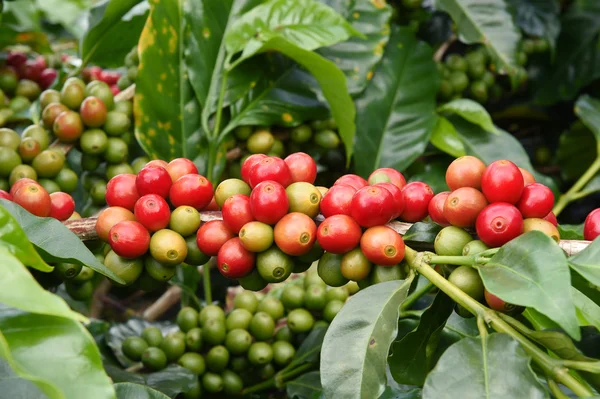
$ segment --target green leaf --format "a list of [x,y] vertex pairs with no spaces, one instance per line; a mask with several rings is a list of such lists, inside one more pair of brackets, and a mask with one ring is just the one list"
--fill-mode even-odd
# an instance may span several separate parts
[[131,383],[145,385],[163,394],[173,398],[179,394],[190,390],[194,385],[197,380],[197,376],[187,369],[177,364],[172,364],[160,371],[149,373],[135,373],[126,371],[115,366],[106,364],[105,368],[114,383]]
[[[278,51],[300,64],[310,72],[318,82],[323,94],[329,105],[332,114],[338,126],[339,133],[346,150],[346,155],[348,162],[352,156],[352,147],[356,128],[354,123],[355,111],[355,107],[347,89],[345,76],[332,62],[313,52],[305,50],[295,45],[284,38],[276,35],[271,38],[268,42],[262,43],[260,48],[253,53],[261,52]],[[273,0],[276,2],[280,0]]]
[[[0,330],[0,388],[6,397],[21,397],[29,399],[48,399],[64,399],[65,397],[61,391],[53,384],[49,381],[39,377],[30,375],[24,371],[11,354],[8,344]],[[11,395],[11,390],[16,391]]]
[[102,366],[99,352],[91,335],[80,323],[66,318],[44,315],[30,314],[3,307],[0,311],[0,330],[4,336],[16,363],[29,375],[51,382],[63,393],[65,398],[84,398],[89,399],[114,398],[114,389]]
[[584,240],[583,231],[584,226],[582,222],[581,224],[577,225],[565,224],[559,224],[557,227],[561,239],[566,240]]
[[584,250],[570,257],[568,260],[570,267],[594,285],[600,285],[600,238],[597,238],[589,244]]
[[451,114],[455,114],[460,116],[464,119],[480,127],[488,132],[496,133],[496,128],[493,123],[491,116],[481,104],[469,99],[457,99],[444,104],[437,109],[439,113]]
[[129,383],[118,383],[114,385],[114,387],[117,395],[117,399],[168,399],[169,397],[160,392],[153,389],[149,387],[137,384]]
[[396,335],[398,326],[399,306],[406,297],[412,280],[412,279],[385,282],[369,287],[352,296],[331,323],[325,336],[321,356],[321,379],[326,397],[341,398],[376,398],[384,391],[386,384],[385,373],[389,348]]
[[538,87],[534,95],[535,102],[542,105],[549,105],[561,101],[573,100],[579,93],[581,89],[600,76],[600,38],[598,34],[600,30],[600,9],[594,6],[594,2],[590,2],[590,7],[579,7],[575,4],[562,16],[561,21],[562,28],[557,40],[555,62],[541,70]]
[[560,173],[562,178],[567,181],[575,181],[588,169],[597,157],[597,141],[593,133],[588,129],[579,121],[572,125],[570,129],[562,133],[559,138],[559,142],[556,154],[556,160],[560,167]]
[[521,37],[520,32],[516,26],[504,0],[435,0],[437,8],[448,13],[452,18],[456,25],[460,40],[466,44],[481,43],[487,46],[489,52],[501,73],[508,73],[515,84],[515,76],[518,66],[516,55]]
[[128,336],[140,336],[144,329],[151,326],[159,328],[165,337],[169,333],[178,330],[177,326],[170,322],[149,322],[141,319],[133,318],[124,323],[114,324],[109,330],[107,337],[107,343],[113,352],[118,361],[125,367],[131,366],[136,363],[125,356],[122,350],[122,343]]
[[467,154],[472,155],[477,157],[487,164],[491,163],[496,160],[505,159],[512,161],[518,166],[530,171],[535,177],[537,181],[546,185],[555,191],[557,188],[556,183],[549,177],[535,171],[525,150],[522,145],[514,136],[503,130],[498,128],[496,130],[498,134],[493,134],[469,122],[458,116],[448,116],[449,121],[454,125],[462,140],[466,150]]
[[588,95],[583,95],[578,98],[575,104],[574,111],[575,113],[581,120],[592,132],[596,138],[596,139],[600,146],[600,100],[593,98]]
[[373,75],[377,64],[381,61],[385,47],[390,37],[389,24],[393,9],[386,3],[367,0],[344,1],[340,0],[320,0],[333,8],[347,19],[356,30],[366,36],[365,38],[352,37],[345,41],[319,50],[320,54],[333,61],[343,71],[347,78],[349,92],[353,95],[359,94],[366,88]]
[[327,326],[319,326],[312,330],[297,350],[294,357],[290,363],[290,369],[304,363],[314,363],[318,362],[327,329]]
[[600,175],[597,175],[589,181],[584,187],[581,192],[581,194],[588,195],[600,191]]
[[6,200],[0,199],[0,204],[9,211],[23,229],[29,240],[35,247],[44,259],[51,262],[64,262],[85,265],[119,283],[125,283],[122,279],[100,262],[97,259],[75,234],[72,233],[64,224],[53,218],[42,218],[32,215],[23,208],[16,204]]
[[406,180],[409,182],[419,181],[428,184],[436,194],[443,191],[450,191],[445,179],[445,173],[452,159],[445,156],[438,156],[436,157],[429,157],[422,159],[417,159],[409,168],[406,172],[411,177]]
[[227,32],[225,39],[225,45],[230,57],[241,51],[241,58],[246,59],[259,52],[263,44],[267,43],[275,38],[281,38],[293,45],[308,51],[328,46],[344,41],[353,35],[361,35],[345,19],[331,8],[314,0],[269,0],[246,13],[236,20]]
[[590,299],[578,290],[572,287],[573,298],[576,309],[577,316],[581,326],[587,326],[589,325],[594,326],[600,331],[600,307]]
[[43,12],[46,19],[53,24],[59,24],[66,30],[76,37],[79,37],[82,32],[78,28],[77,20],[81,18],[82,15],[88,6],[88,2],[77,0],[36,0],[36,5],[39,10]]
[[357,120],[357,133],[355,147],[355,165],[357,173],[366,176],[378,167],[391,167],[402,171],[422,154],[426,147],[435,125],[437,117],[435,113],[436,98],[439,82],[439,74],[432,58],[432,49],[424,42],[417,40],[410,28],[405,27],[398,29],[394,28],[382,61],[368,87],[356,101],[358,111]]
[[87,29],[83,37],[81,47],[81,58],[86,62],[105,67],[119,67],[123,65],[125,56],[137,44],[149,12],[149,3],[142,0],[105,0],[95,4],[87,13],[86,20]]
[[440,116],[438,118],[432,134],[429,141],[437,148],[457,158],[466,155],[465,148],[458,133],[452,124],[444,117]]
[[516,238],[504,245],[491,259],[486,265],[477,268],[487,290],[508,303],[534,308],[560,325],[569,335],[578,340],[580,333],[573,303],[570,285],[570,277],[567,260],[562,250],[551,238],[538,231],[531,231]]
[[595,303],[600,306],[600,288],[593,284],[588,281],[578,273],[571,268],[571,276],[572,286],[585,295],[591,300]]
[[5,248],[17,258],[21,262],[28,266],[44,272],[51,272],[54,268],[45,262],[36,251],[21,227],[5,206],[7,204],[12,204],[12,202],[5,200],[0,200],[0,248]]
[[87,321],[87,318],[80,314],[72,311],[64,300],[41,287],[24,265],[15,257],[5,249],[0,246],[0,263],[2,266],[2,278],[0,281],[0,302],[8,306],[37,314],[42,314],[68,318],[78,321]]
[[[184,38],[186,30],[183,4],[189,5],[189,1],[160,1],[152,4],[150,14],[142,31],[138,47],[140,61],[136,83],[136,89],[134,105],[135,121],[135,133],[137,140],[146,153],[152,157],[167,160],[179,157],[185,157],[197,162],[196,157],[205,150],[199,116],[200,112],[198,101],[195,96],[184,67],[184,53],[187,47]],[[194,25],[190,29],[198,27]]]
[[286,383],[286,390],[287,396],[291,399],[303,399],[316,397],[320,397],[323,390],[320,379],[320,373],[317,371],[311,371],[295,379]]
[[441,226],[433,222],[417,222],[412,225],[404,235],[403,240],[408,242],[412,242],[433,243],[437,235],[442,228]]
[[559,18],[560,10],[559,0],[508,0],[514,11],[515,22],[523,31],[529,35],[546,39],[549,44],[551,49],[555,49],[556,40],[560,31],[560,22]]
[[445,293],[439,292],[431,305],[422,315],[417,329],[392,344],[389,362],[390,371],[395,381],[401,384],[422,386],[434,362],[432,357],[439,342],[440,336],[447,320],[454,310],[454,303]]

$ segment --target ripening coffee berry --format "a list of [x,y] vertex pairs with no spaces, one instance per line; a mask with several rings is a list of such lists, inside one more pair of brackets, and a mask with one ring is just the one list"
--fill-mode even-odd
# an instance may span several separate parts
[[234,233],[229,229],[223,221],[215,220],[201,225],[197,233],[197,245],[201,252],[210,256],[217,256],[218,253],[223,244],[234,237]]
[[378,187],[382,187],[389,191],[392,196],[394,200],[394,215],[391,219],[395,219],[401,215],[404,210],[405,206],[404,201],[404,197],[401,190],[395,185],[391,183],[385,182],[377,183],[372,186]]
[[268,180],[262,182],[255,186],[250,196],[250,205],[252,214],[256,220],[272,225],[276,224],[282,217],[286,215],[289,207],[289,203],[285,189],[282,185],[277,182]]
[[429,203],[434,196],[433,191],[430,186],[422,182],[410,182],[402,189],[404,200],[405,208],[403,212],[400,216],[400,219],[407,222],[417,222],[423,219],[427,216],[428,208]]
[[323,216],[328,217],[339,214],[350,215],[351,213],[351,207],[352,199],[357,190],[351,186],[343,184],[338,184],[333,186],[324,194],[320,204],[320,209]]
[[505,202],[498,202],[489,205],[481,211],[476,221],[476,232],[482,242],[491,247],[499,247],[520,235],[523,231],[523,219],[521,214],[515,206]]
[[278,183],[285,188],[293,182],[291,173],[289,167],[281,158],[275,157],[267,157],[260,160],[253,165],[249,173],[249,183],[252,188],[254,188],[260,183],[267,181],[273,181]]
[[475,157],[466,155],[468,156],[463,156],[456,159],[448,166],[446,173],[446,182],[449,188],[453,191],[462,187],[471,187],[477,189],[481,189],[482,176],[486,167],[482,161]]
[[343,185],[347,185],[354,188],[357,191],[364,187],[368,186],[368,182],[360,176],[352,174],[346,174],[337,179],[334,183],[334,186],[342,184]]
[[286,215],[278,221],[274,228],[274,240],[278,247],[285,253],[292,256],[298,256],[303,255],[309,252],[316,240],[317,234],[317,228],[313,219],[302,213],[297,212],[293,212]]
[[326,251],[336,254],[343,254],[358,246],[362,233],[361,229],[357,222],[351,217],[347,215],[336,215],[326,218],[319,226],[317,232],[317,239],[322,248]]
[[363,233],[360,242],[360,248],[369,261],[375,264],[383,266],[392,266],[398,264],[404,259],[405,247],[402,237],[395,231],[389,227],[385,226],[376,226],[368,229]]
[[222,217],[223,221],[232,232],[237,234],[244,225],[254,220],[251,210],[250,203],[250,198],[248,195],[240,194],[236,194],[226,199],[222,208]]
[[317,173],[317,165],[313,158],[308,154],[301,152],[297,152],[287,156],[284,160],[290,171],[292,179],[292,182],[304,182],[312,184],[315,181]]
[[600,235],[600,208],[596,208],[596,209],[589,213],[585,220],[584,225],[584,239],[591,241]]
[[524,181],[523,176],[519,168],[513,162],[506,160],[500,160],[492,163],[486,168],[482,177],[482,191],[489,203],[504,202],[511,204],[516,204],[520,198],[524,188]]
[[108,242],[108,238],[110,229],[115,225],[120,222],[125,220],[134,221],[135,217],[133,213],[129,210],[121,207],[110,207],[103,210],[98,217],[95,228],[98,235],[101,240]]
[[211,183],[204,176],[197,174],[188,174],[181,177],[176,181],[172,185],[169,192],[169,198],[172,204],[176,207],[184,205],[188,205],[194,207],[199,211],[204,209],[210,203],[213,198],[213,188]]
[[50,194],[51,204],[51,210],[49,216],[55,218],[60,221],[66,220],[73,214],[75,207],[75,202],[72,197],[68,194],[63,192],[57,192]]
[[176,158],[164,166],[170,176],[173,183],[183,176],[189,174],[198,174],[198,170],[194,163],[190,160],[185,158]]
[[396,170],[391,168],[380,168],[371,173],[368,179],[368,184],[373,185],[380,183],[390,183],[394,185],[399,189],[402,190],[406,184],[406,180],[402,174]]
[[554,205],[554,196],[549,187],[539,183],[532,183],[524,187],[521,197],[516,205],[521,212],[524,218],[543,218],[551,212]]
[[368,186],[359,190],[354,194],[351,205],[351,215],[361,227],[370,227],[387,224],[395,214],[395,202],[391,193],[383,187],[373,186]]
[[234,279],[241,278],[249,274],[255,268],[255,254],[244,248],[238,237],[234,237],[226,242],[219,250],[217,257],[217,266],[222,275],[228,278]]
[[136,175],[132,174],[121,174],[111,178],[106,187],[106,203],[111,207],[116,206],[125,208],[133,212],[136,203],[140,196],[137,190],[136,183]]
[[108,241],[113,251],[118,255],[125,258],[135,258],[140,257],[146,253],[150,244],[150,235],[144,226],[140,222],[126,220],[118,223],[111,228],[108,237]]
[[442,226],[446,226],[450,225],[450,224],[443,214],[445,202],[450,193],[449,191],[445,191],[437,194],[433,197],[429,203],[428,208],[428,212],[430,217],[432,221]]
[[462,187],[449,194],[444,205],[444,216],[449,223],[455,226],[464,228],[474,226],[478,215],[488,204],[488,203],[484,195],[477,189],[470,187]]
[[140,197],[149,194],[157,194],[163,198],[167,198],[172,184],[171,178],[167,170],[161,167],[154,167],[145,167],[136,175],[136,187]]
[[136,220],[142,224],[149,232],[154,232],[166,228],[169,223],[171,214],[169,206],[164,198],[156,194],[149,194],[141,197],[139,199],[136,203],[134,209],[134,213]]

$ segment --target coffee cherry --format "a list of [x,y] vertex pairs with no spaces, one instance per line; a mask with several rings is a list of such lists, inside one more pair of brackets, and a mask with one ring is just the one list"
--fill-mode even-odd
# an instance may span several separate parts
[[232,196],[241,194],[247,196],[251,195],[251,190],[249,185],[242,180],[233,178],[225,180],[218,185],[215,191],[215,198],[217,205],[221,208],[223,208],[224,204],[228,198],[232,197]]
[[471,187],[477,189],[481,189],[481,182],[483,174],[485,170],[485,164],[477,158],[472,156],[463,156],[454,160],[448,167],[446,173],[446,182],[449,188],[453,191],[462,187]]
[[171,177],[173,183],[181,177],[185,175],[192,174],[198,174],[198,170],[194,163],[190,160],[185,158],[177,158],[166,164],[163,166],[168,172]]
[[362,251],[360,247],[357,247],[343,255],[340,266],[340,272],[344,278],[354,281],[360,281],[366,279],[369,275],[373,266],[372,264]]
[[325,251],[337,254],[343,254],[353,249],[359,244],[362,233],[361,229],[357,222],[352,217],[345,215],[335,215],[327,218],[319,225],[317,232],[317,238],[320,245]]
[[140,197],[136,187],[136,176],[132,174],[120,174],[111,179],[110,180],[107,185],[106,192],[106,202],[110,207],[119,206],[133,211],[136,203]]
[[229,229],[223,221],[216,220],[214,221],[210,221],[201,225],[197,232],[197,246],[203,253],[209,256],[217,256],[220,249],[227,241],[234,237],[234,233]]
[[522,214],[524,218],[542,218],[550,213],[554,204],[554,196],[551,190],[545,185],[538,183],[533,183],[525,186],[520,199],[516,205]]
[[314,219],[318,215],[322,196],[319,190],[311,184],[306,182],[294,182],[286,188],[286,192],[289,202],[289,212],[300,212]]
[[528,184],[532,184],[536,182],[535,177],[528,171],[522,168],[519,168],[520,172],[521,171],[524,181],[524,185],[527,186]]
[[255,266],[255,254],[245,249],[241,243],[239,238],[235,237],[227,241],[219,250],[217,257],[217,265],[222,275],[228,278],[235,279],[243,277],[249,274]]
[[121,221],[112,227],[109,232],[108,241],[112,249],[116,254],[125,258],[135,258],[140,257],[146,253],[149,247],[150,241],[150,235],[146,229],[141,223],[134,221]]
[[158,159],[154,160],[152,160],[148,162],[143,166],[148,167],[161,167],[167,169],[168,165],[168,164],[166,161]]
[[249,184],[250,180],[250,172],[253,168],[254,164],[267,157],[266,155],[262,154],[254,154],[250,156],[242,163],[241,172],[241,174],[242,180]]
[[410,182],[402,189],[405,206],[403,213],[400,215],[400,219],[407,222],[417,222],[423,219],[427,216],[429,202],[430,202],[434,195],[433,191],[430,186],[422,182]]
[[140,276],[143,270],[143,261],[139,258],[130,259],[122,257],[112,250],[110,250],[105,257],[104,262],[105,266],[115,273],[118,276],[124,280],[126,286],[132,285]]
[[313,328],[315,322],[312,314],[305,309],[299,308],[300,309],[295,309],[289,312],[287,320],[287,324],[292,332],[297,334],[300,333],[305,333],[309,331]]
[[41,151],[41,147],[39,143],[35,139],[31,138],[26,138],[21,141],[19,148],[19,154],[21,158],[24,162],[31,162]]
[[487,245],[486,245],[480,240],[473,240],[469,242],[463,247],[462,251],[462,255],[464,256],[471,255],[475,255],[490,249]]
[[460,266],[452,272],[448,278],[448,281],[456,286],[475,300],[480,301],[484,298],[484,286],[477,270],[469,266]]
[[84,128],[83,123],[78,113],[73,111],[64,111],[55,118],[53,125],[53,131],[55,135],[60,141],[68,143],[76,141],[81,135]]
[[539,231],[545,234],[551,238],[558,243],[560,240],[560,235],[557,228],[551,223],[545,220],[538,218],[528,218],[523,220],[523,234],[534,230]]
[[169,194],[169,198],[172,204],[176,207],[184,205],[188,205],[193,207],[200,211],[210,203],[213,197],[213,189],[212,185],[204,176],[197,174],[188,174],[181,177],[171,185]]
[[248,250],[256,253],[264,251],[271,247],[274,241],[274,231],[272,227],[264,223],[256,221],[251,221],[242,227],[239,232],[239,237],[243,246]]
[[437,194],[432,198],[428,205],[428,213],[432,221],[444,227],[450,225],[449,221],[445,217],[443,212],[446,200],[450,194],[449,190]]
[[136,187],[140,197],[149,194],[157,194],[163,198],[167,198],[172,184],[171,178],[166,169],[159,167],[145,167],[136,175]]
[[50,194],[51,204],[51,210],[49,216],[55,218],[60,221],[66,220],[73,214],[75,207],[75,202],[72,197],[68,194],[63,192],[57,192]]
[[446,220],[451,224],[458,227],[469,227],[474,226],[478,215],[488,204],[488,203],[484,195],[477,189],[470,187],[462,187],[449,194],[445,202],[443,214]]
[[347,215],[351,215],[351,209],[352,199],[357,190],[354,187],[343,184],[338,184],[331,187],[323,197],[320,203],[321,212],[326,218],[331,216],[340,214]]
[[472,241],[472,238],[470,234],[461,228],[453,226],[449,226],[443,228],[436,236],[434,243],[434,247],[436,254],[443,256],[459,256],[461,255],[466,244]]
[[85,125],[89,127],[96,128],[101,127],[106,122],[107,116],[107,110],[105,104],[99,99],[95,97],[87,97],[82,103],[79,112],[82,120]]
[[254,220],[251,210],[250,202],[250,198],[248,195],[240,194],[235,194],[227,199],[222,206],[222,219],[226,226],[234,233],[239,233],[242,227],[246,224]]
[[291,257],[281,251],[277,246],[274,245],[267,250],[257,254],[256,259],[256,266],[259,273],[264,280],[270,283],[276,283],[281,282],[287,279],[293,271],[294,265]]
[[370,262],[383,266],[392,266],[399,263],[403,260],[405,251],[405,245],[400,235],[392,229],[386,226],[377,226],[367,229],[363,234],[360,241],[360,249]]
[[522,173],[515,164],[507,160],[500,160],[494,162],[487,167],[482,177],[482,191],[486,198],[490,203],[501,202],[506,202],[512,204],[516,204],[520,198],[524,188],[524,181]]
[[489,307],[494,310],[500,312],[513,315],[519,314],[525,310],[525,307],[518,306],[511,304],[507,303],[498,297],[488,291],[484,289],[484,294],[485,300]]
[[111,228],[119,222],[127,220],[134,221],[135,217],[133,213],[127,209],[120,207],[110,207],[103,210],[98,217],[96,224],[95,229],[100,239],[108,243],[109,232]]
[[292,182],[304,182],[313,184],[316,178],[317,172],[317,165],[313,158],[308,154],[301,152],[297,152],[287,156],[284,160],[290,171],[292,179]]
[[584,225],[584,239],[589,241],[593,241],[593,240],[600,235],[600,208],[596,208],[596,209],[589,213],[585,220]]
[[380,183],[390,183],[394,185],[399,189],[402,190],[406,184],[406,180],[402,174],[394,169],[390,168],[380,168],[371,173],[368,179],[368,184],[373,185]]
[[175,266],[183,262],[187,255],[187,246],[185,240],[177,233],[168,229],[162,229],[153,234],[150,241],[150,253],[154,259],[167,266]]
[[12,201],[12,195],[10,195],[10,193],[3,190],[0,190],[0,199],[5,199],[11,201]]
[[286,215],[289,207],[289,203],[285,189],[282,185],[274,181],[267,180],[262,182],[255,186],[250,196],[250,203],[251,211],[255,219],[267,224],[273,225],[279,221],[282,217]]
[[293,182],[290,170],[286,163],[281,158],[275,157],[267,157],[260,160],[253,165],[249,172],[249,184],[253,189],[260,183],[267,181],[273,181],[278,183],[285,188]]
[[556,217],[554,213],[552,212],[551,212],[547,214],[543,219],[550,222],[551,223],[556,227],[558,226],[558,222]]
[[357,191],[364,187],[368,186],[368,182],[360,176],[352,174],[346,174],[337,179],[334,183],[334,186],[342,184],[352,187]]
[[394,215],[392,219],[398,218],[404,210],[405,205],[404,202],[404,198],[401,190],[395,185],[391,183],[385,182],[377,183],[372,186],[384,188],[391,193],[394,201]]
[[276,223],[274,230],[274,240],[278,247],[285,253],[292,256],[299,256],[308,253],[312,247],[316,239],[317,233],[317,228],[314,220],[302,213],[297,212],[293,212],[286,215]]
[[190,236],[196,233],[201,223],[199,212],[195,208],[188,206],[182,206],[177,208],[171,213],[168,227],[184,237]]
[[391,193],[384,188],[375,186],[368,186],[359,190],[354,194],[351,205],[351,215],[361,227],[371,227],[388,223],[395,214],[395,202]]
[[499,247],[520,235],[523,230],[523,219],[521,214],[517,208],[510,204],[503,202],[491,204],[484,208],[477,218],[476,223],[476,230],[479,237],[485,244],[491,247]]
[[37,183],[25,183],[13,196],[13,201],[34,215],[41,217],[46,217],[50,215],[52,206],[50,196],[44,188],[36,182]]

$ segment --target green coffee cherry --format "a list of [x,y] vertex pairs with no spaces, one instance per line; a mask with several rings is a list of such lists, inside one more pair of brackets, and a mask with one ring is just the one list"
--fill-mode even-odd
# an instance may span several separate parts
[[451,226],[443,228],[437,235],[434,242],[434,248],[436,253],[441,256],[458,256],[462,255],[462,250],[464,246],[472,240],[472,236],[467,232],[459,227]]
[[141,337],[147,342],[149,347],[159,347],[163,340],[163,335],[161,331],[156,327],[146,327],[142,332]]
[[475,255],[490,249],[486,244],[479,240],[473,240],[465,244],[465,245],[462,250],[462,255],[464,256],[471,255]]
[[178,364],[183,367],[186,368],[196,375],[202,375],[205,373],[206,367],[205,359],[198,353],[189,352],[184,354],[178,359]]
[[484,299],[484,286],[477,270],[468,266],[460,266],[453,271],[448,278],[448,281],[455,285],[475,300],[480,301]]
[[234,299],[233,305],[237,309],[245,309],[254,314],[257,310],[259,303],[258,299],[254,293],[245,291],[241,291]]
[[140,337],[134,336],[130,336],[125,339],[122,344],[122,349],[124,354],[130,359],[134,361],[140,361],[144,352],[145,352],[148,347],[148,345],[146,341]]
[[167,357],[165,353],[161,349],[154,347],[148,347],[142,355],[142,362],[145,367],[153,370],[157,371],[161,370],[165,368],[167,364]]
[[186,333],[192,329],[198,326],[198,312],[194,309],[190,307],[183,307],[179,312],[176,319],[176,322],[179,327],[181,331],[186,332]]

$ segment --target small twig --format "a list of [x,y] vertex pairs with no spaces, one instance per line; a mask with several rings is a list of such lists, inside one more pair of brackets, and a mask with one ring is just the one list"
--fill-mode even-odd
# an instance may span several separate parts
[[173,285],[165,291],[161,297],[144,311],[142,316],[144,320],[151,321],[155,321],[166,312],[173,306],[178,303],[181,297],[182,290],[179,286]]
[[111,298],[110,296],[106,295],[99,295],[99,299],[106,304],[107,304],[113,307],[119,311],[125,314],[125,316],[129,318],[130,317],[134,316],[136,312],[132,309],[125,306],[119,302]]
[[58,149],[64,153],[65,154],[66,154],[72,149],[74,145],[71,143],[64,143],[60,142],[58,139],[56,140],[50,144],[50,148],[54,148]]
[[104,302],[102,301],[102,297],[105,297],[111,289],[112,285],[111,281],[108,279],[104,279],[98,286],[94,292],[90,308],[90,318],[100,318],[101,315],[104,309]]
[[226,154],[226,158],[228,161],[232,161],[237,159],[241,157],[242,156],[242,152],[241,148],[237,147],[235,147],[227,152]]
[[436,51],[433,56],[433,60],[436,62],[440,62],[442,59],[445,53],[448,49],[457,39],[456,35],[452,35],[448,40],[441,44],[439,48]]
[[144,367],[144,366],[140,361],[139,363],[135,363],[135,364],[125,369],[126,372],[135,373],[143,369]]
[[114,101],[116,102],[130,100],[134,98],[136,85],[135,83],[125,89],[114,96]]

